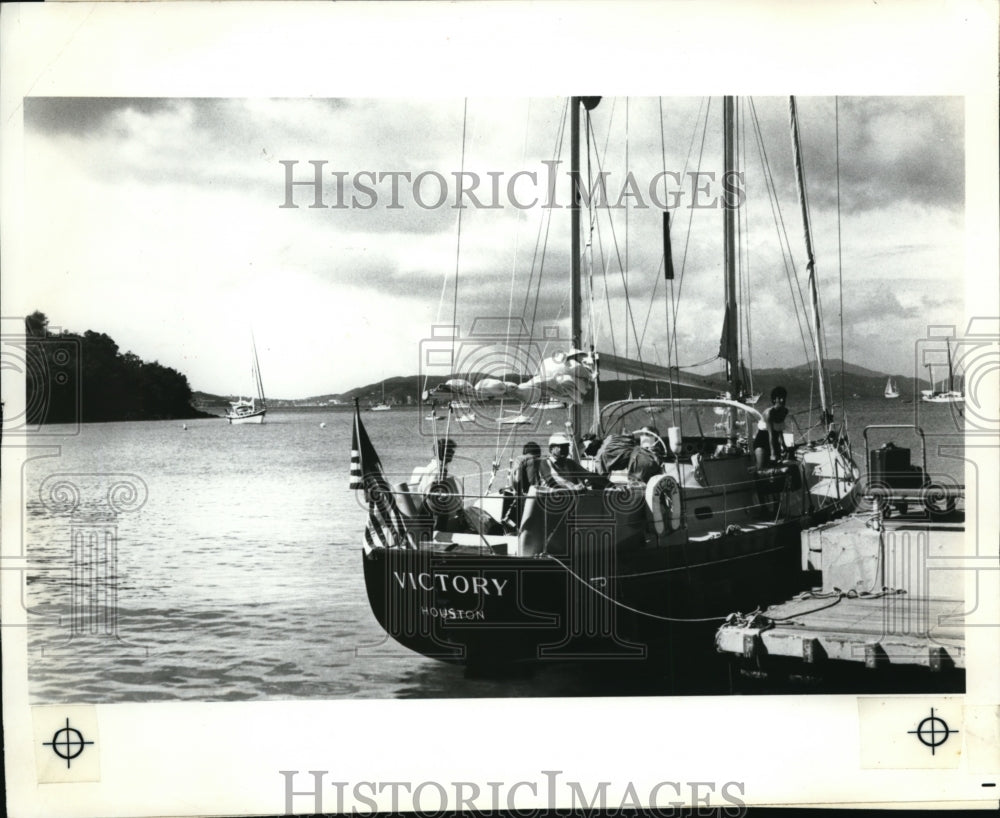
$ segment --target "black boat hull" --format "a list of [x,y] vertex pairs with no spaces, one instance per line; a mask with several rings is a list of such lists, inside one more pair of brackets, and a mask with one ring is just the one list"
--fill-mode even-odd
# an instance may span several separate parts
[[663,649],[713,649],[712,633],[729,613],[752,610],[802,589],[798,524],[768,525],[736,535],[619,552],[610,538],[579,537],[566,554],[529,557],[490,554],[474,548],[373,549],[363,555],[365,582],[372,611],[382,628],[399,643],[427,657],[487,669],[526,663],[569,661],[645,660],[652,654],[661,655]]

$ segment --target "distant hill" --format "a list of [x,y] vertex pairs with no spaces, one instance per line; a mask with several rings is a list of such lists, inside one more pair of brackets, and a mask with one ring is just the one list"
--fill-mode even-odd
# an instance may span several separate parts
[[[826,371],[831,387],[830,402],[839,404],[842,399],[882,397],[887,380],[890,376],[895,379],[902,401],[910,400],[922,389],[929,387],[928,382],[897,374],[881,372],[835,359],[826,363]],[[753,377],[755,389],[763,395],[759,407],[767,404],[770,390],[780,384],[789,391],[789,403],[796,411],[807,405],[811,394],[815,405],[819,400],[812,371],[808,365],[756,370]],[[267,399],[268,406],[274,408],[339,407],[350,408],[356,397],[363,409],[382,401],[383,381],[377,381],[339,393],[327,393],[299,399]],[[422,391],[437,386],[447,378],[430,378],[426,383],[421,375],[390,377],[384,380],[385,402],[398,406],[417,405]],[[601,381],[601,393],[604,400],[617,400],[629,396],[668,396],[666,384],[633,378]],[[193,404],[204,411],[223,413],[232,398],[195,391]],[[679,397],[704,397],[706,392],[675,386],[672,394]],[[505,377],[516,383],[525,377],[512,374]],[[474,382],[478,378],[474,373],[469,379]]]
[[[883,397],[887,379],[893,377],[902,401],[912,400],[922,390],[930,387],[930,382],[895,373],[880,372],[835,359],[825,363],[825,371],[833,393],[828,398],[834,403],[839,403],[842,399]],[[815,402],[819,402],[812,369],[806,364],[791,368],[755,370],[754,383],[765,399],[774,385],[782,384],[790,392],[790,402],[796,402],[796,395],[808,396],[811,390]]]

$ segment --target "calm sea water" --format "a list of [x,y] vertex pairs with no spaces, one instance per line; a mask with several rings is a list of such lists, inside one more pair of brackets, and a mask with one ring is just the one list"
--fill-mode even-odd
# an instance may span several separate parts
[[[584,678],[566,669],[550,669],[522,678],[491,680],[466,678],[460,670],[409,652],[385,637],[369,610],[362,575],[360,544],[366,513],[348,487],[351,412],[270,412],[263,426],[231,426],[220,420],[84,424],[76,435],[67,427],[49,427],[32,443],[46,447],[26,466],[23,535],[30,563],[25,599],[29,612],[29,683],[33,702],[435,697],[560,696],[659,692],[654,678],[623,689],[620,675],[611,686],[596,673]],[[428,460],[434,429],[416,410],[363,414],[364,422],[387,471],[403,478]],[[935,445],[934,433],[956,433],[951,407],[849,399],[848,416],[859,464],[864,460],[861,427],[875,423],[908,423],[917,418]],[[113,537],[117,545],[113,582],[118,594],[99,610],[87,608],[95,577],[74,575],[73,540],[102,547]],[[497,439],[506,444],[511,431],[456,431],[460,455],[455,472],[476,472],[475,454],[489,469]],[[961,460],[929,446],[929,468],[962,479]],[[518,452],[524,439],[544,440],[562,421],[554,412],[538,429],[516,431],[511,442]],[[902,431],[872,433],[873,446],[891,440],[914,449],[914,462],[919,462],[919,440]],[[118,622],[108,623],[102,611],[115,610]],[[85,570],[100,570],[101,559],[84,564]],[[108,491],[112,501],[122,511],[111,517]]]

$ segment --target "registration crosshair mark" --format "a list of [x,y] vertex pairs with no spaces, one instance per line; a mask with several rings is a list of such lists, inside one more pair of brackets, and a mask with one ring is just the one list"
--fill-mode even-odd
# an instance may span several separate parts
[[[80,730],[70,727],[69,717],[67,718],[65,727],[61,728],[54,733],[51,741],[43,742],[43,746],[51,746],[56,755],[66,760],[67,769],[71,768],[71,761],[81,755],[87,745],[93,745],[94,741],[85,741]],[[60,738],[61,734],[65,737]]]
[[956,730],[952,730],[942,718],[934,715],[934,708],[931,708],[931,715],[920,722],[916,730],[907,731],[911,734],[916,734],[921,743],[930,748],[933,756],[937,747],[943,745],[947,740],[950,734],[960,732]]

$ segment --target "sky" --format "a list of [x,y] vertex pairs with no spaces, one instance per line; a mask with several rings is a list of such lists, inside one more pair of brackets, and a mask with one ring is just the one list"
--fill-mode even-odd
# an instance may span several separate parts
[[[25,235],[30,308],[45,312],[53,329],[105,331],[125,350],[186,373],[193,389],[227,395],[250,390],[250,333],[254,335],[267,394],[302,399],[426,370],[427,350],[440,345],[441,326],[457,325],[462,339],[489,319],[521,318],[553,350],[568,338],[569,224],[566,207],[546,207],[550,174],[556,179],[554,204],[568,204],[569,147],[563,98],[241,99],[32,97],[25,99]],[[965,172],[963,100],[956,97],[802,97],[798,106],[828,356],[843,357],[853,363],[903,375],[914,374],[914,346],[930,325],[964,327]],[[695,364],[716,355],[723,318],[721,98],[604,98],[592,112],[591,170],[605,170],[611,208],[597,208],[586,256],[585,337],[601,349],[634,356],[661,363]],[[745,200],[739,212],[748,236],[742,264],[748,278],[750,344],[744,354],[755,368],[799,365],[807,356],[796,315],[756,143],[762,141],[801,288],[805,288],[805,253],[792,169],[786,97],[740,99]],[[675,278],[671,288],[662,279],[661,208],[669,205]],[[456,172],[480,181],[459,211]],[[322,207],[315,207],[315,186],[311,183],[317,165],[323,175]],[[719,370],[717,362],[692,370],[701,375]]]

